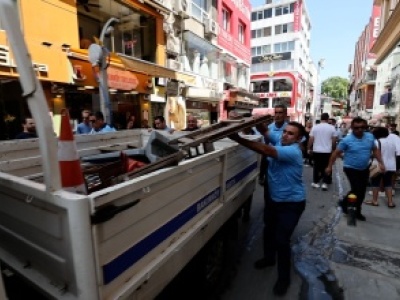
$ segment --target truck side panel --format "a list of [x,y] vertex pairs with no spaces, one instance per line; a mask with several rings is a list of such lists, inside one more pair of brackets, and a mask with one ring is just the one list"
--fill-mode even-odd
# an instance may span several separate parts
[[[158,179],[152,184],[147,181],[150,194],[140,198],[140,202],[136,206],[105,223],[97,226],[96,231],[96,238],[103,281],[102,295],[107,298],[118,296],[114,293],[120,293],[121,286],[126,286],[130,279],[136,278],[136,282],[129,289],[136,289],[153,275],[168,260],[170,249],[177,249],[179,244],[187,242],[181,240],[187,235],[193,236],[193,231],[200,229],[196,226],[205,222],[205,227],[217,212],[223,214],[222,225],[253,192],[254,186],[246,191],[247,197],[240,193],[250,181],[254,181],[257,171],[257,155],[253,152],[249,155],[248,150],[239,146],[235,151],[231,150],[203,156],[183,163],[177,167],[161,171],[158,176],[168,176],[163,180]],[[117,202],[124,203],[128,200],[121,189],[115,194],[108,190],[105,196],[110,199],[110,195],[120,194],[122,198],[113,198]],[[176,274],[188,261],[183,259],[180,263],[176,264],[173,268]],[[230,196],[224,195],[222,188],[229,189]],[[106,201],[98,194],[100,202],[104,205]],[[200,241],[203,247],[209,239]],[[221,210],[231,212],[226,216]],[[227,205],[235,208],[233,213]],[[173,274],[168,274],[169,280],[173,278]],[[133,201],[141,192],[137,191]],[[156,268],[152,265],[159,260]],[[211,232],[216,232],[218,228],[213,228]],[[152,293],[161,291],[156,289]],[[196,247],[197,251],[202,247]]]

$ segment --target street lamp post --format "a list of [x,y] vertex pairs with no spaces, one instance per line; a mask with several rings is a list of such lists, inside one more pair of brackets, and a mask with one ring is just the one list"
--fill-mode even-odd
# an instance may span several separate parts
[[322,111],[322,106],[320,109],[321,103],[321,91],[320,72],[322,68],[323,70],[324,66],[325,58],[324,60],[323,58],[318,61],[317,72],[317,83],[316,87],[314,91],[314,122],[316,121],[318,113],[321,108]]
[[107,74],[107,69],[109,65],[108,59],[110,54],[108,49],[104,45],[104,37],[109,36],[114,29],[114,26],[119,23],[119,19],[112,17],[105,24],[102,29],[100,36],[101,48],[102,48],[101,55],[101,61],[99,65],[99,76],[100,98],[100,109],[102,112],[107,123],[111,124],[112,122],[111,105],[109,97],[108,79]]

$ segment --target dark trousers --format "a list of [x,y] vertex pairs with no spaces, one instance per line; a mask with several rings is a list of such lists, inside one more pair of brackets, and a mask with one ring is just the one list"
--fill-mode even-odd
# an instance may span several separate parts
[[369,168],[368,168],[364,170],[360,170],[344,167],[344,171],[350,183],[351,191],[353,193],[357,196],[356,209],[357,207],[357,213],[361,213],[361,207],[364,200],[367,187],[369,178]]
[[275,202],[270,199],[268,191],[267,187],[265,193],[269,196],[265,198],[264,221],[264,258],[268,260],[275,260],[277,257],[278,276],[278,280],[288,281],[290,280],[291,260],[291,251],[290,242],[291,236],[305,208],[305,201],[297,202]]
[[262,180],[266,177],[267,173],[266,175],[267,169],[267,156],[263,155],[261,155],[260,167],[259,174],[259,179],[263,179]]
[[325,173],[325,170],[329,163],[329,159],[331,155],[331,153],[320,153],[314,152],[313,155],[314,162],[313,169],[313,182],[315,183],[319,183],[322,178],[323,183],[329,184],[331,181],[331,177]]

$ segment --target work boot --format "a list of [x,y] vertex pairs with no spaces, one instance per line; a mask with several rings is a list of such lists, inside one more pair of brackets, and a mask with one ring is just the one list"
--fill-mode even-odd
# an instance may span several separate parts
[[357,213],[356,215],[356,219],[360,221],[366,221],[366,217],[360,213]]
[[278,279],[273,288],[273,291],[274,295],[278,296],[282,296],[285,295],[290,285],[290,280],[282,280]]

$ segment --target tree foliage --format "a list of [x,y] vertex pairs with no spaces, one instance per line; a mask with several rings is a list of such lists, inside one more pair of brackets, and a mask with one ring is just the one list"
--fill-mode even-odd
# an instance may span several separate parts
[[324,95],[337,99],[345,99],[347,96],[347,92],[349,83],[348,79],[342,77],[336,76],[335,77],[331,77],[323,81],[322,84],[321,90]]

